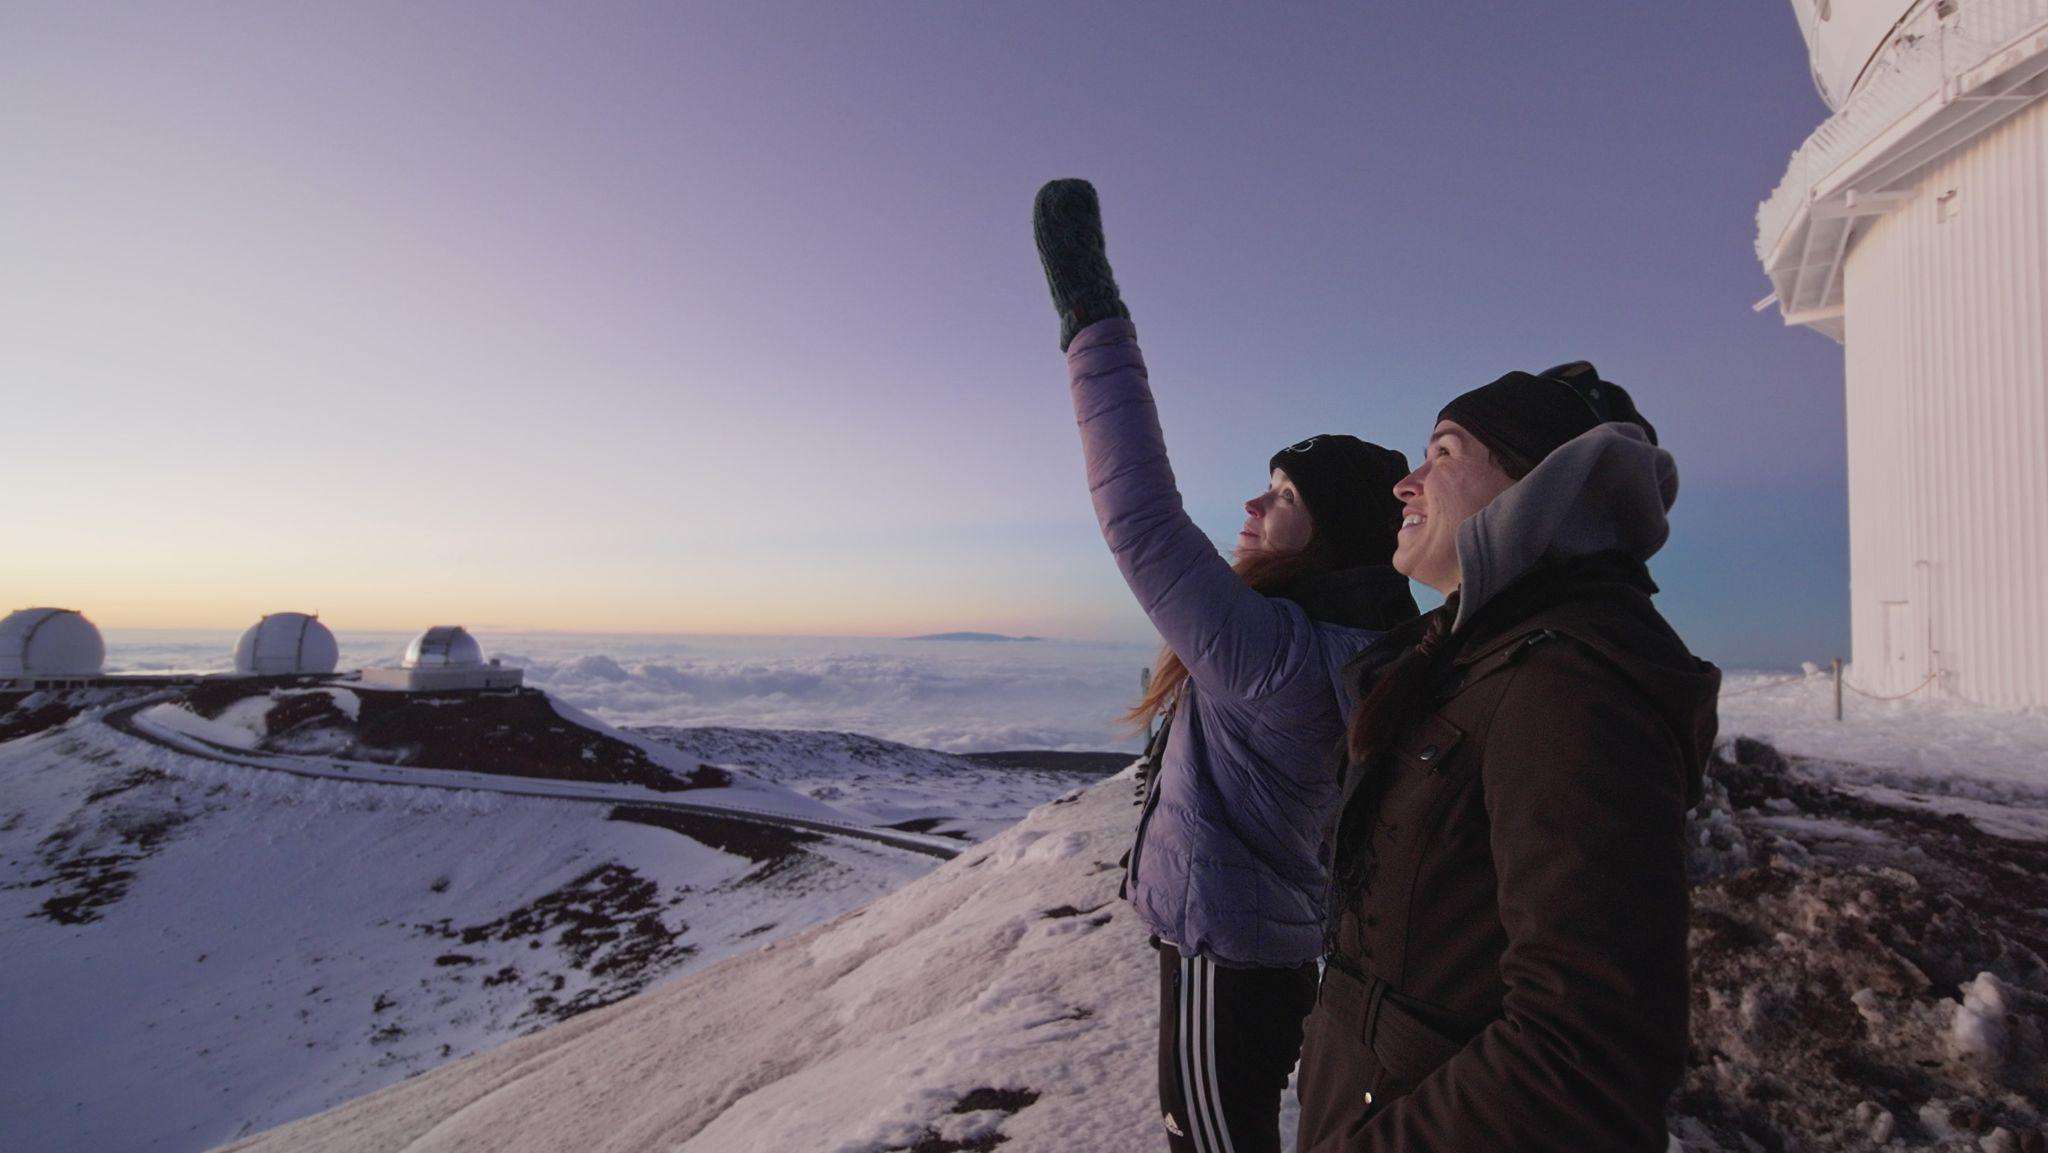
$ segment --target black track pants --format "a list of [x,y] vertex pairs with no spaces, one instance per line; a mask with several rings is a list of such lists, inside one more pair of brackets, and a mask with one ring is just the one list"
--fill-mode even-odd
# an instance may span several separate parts
[[1183,957],[1172,945],[1160,944],[1160,1001],[1159,1086],[1163,1123],[1172,1153],[1279,1153],[1279,1103],[1300,1052],[1304,1018],[1315,1005],[1318,969],[1313,961],[1294,968],[1226,968],[1204,957]]

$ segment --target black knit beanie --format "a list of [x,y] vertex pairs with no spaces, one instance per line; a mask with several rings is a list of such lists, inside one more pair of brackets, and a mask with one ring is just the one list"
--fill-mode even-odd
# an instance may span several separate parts
[[1284,471],[1300,493],[1313,520],[1314,538],[1328,551],[1332,563],[1339,568],[1390,564],[1401,519],[1401,503],[1392,493],[1393,486],[1411,471],[1404,454],[1342,434],[1317,435],[1282,449],[1271,458],[1268,468]]
[[1441,410],[1437,419],[1454,421],[1488,447],[1509,477],[1520,479],[1553,450],[1603,422],[1622,421],[1637,424],[1655,445],[1657,434],[1621,386],[1602,380],[1591,362],[1575,361],[1534,374],[1512,372],[1454,399]]

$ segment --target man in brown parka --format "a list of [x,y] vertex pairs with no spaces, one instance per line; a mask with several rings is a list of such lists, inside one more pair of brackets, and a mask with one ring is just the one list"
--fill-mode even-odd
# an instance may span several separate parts
[[1537,374],[1514,373],[1452,401],[1441,413],[1421,465],[1395,489],[1406,506],[1395,567],[1448,595],[1446,605],[1384,641],[1352,723],[1352,765],[1335,837],[1336,868],[1324,980],[1306,1030],[1300,1075],[1299,1153],[1664,1153],[1664,1102],[1681,1077],[1687,1042],[1687,903],[1682,832],[1715,736],[1719,670],[1693,657],[1653,606],[1645,562],[1665,541],[1676,467],[1626,393],[1581,361]]

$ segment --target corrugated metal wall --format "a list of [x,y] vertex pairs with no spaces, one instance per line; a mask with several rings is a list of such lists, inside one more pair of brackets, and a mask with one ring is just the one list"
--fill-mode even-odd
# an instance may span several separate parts
[[1935,689],[1992,706],[2048,706],[2048,349],[2048,102],[2038,102],[1926,172],[1910,205],[1876,221],[1847,257],[1844,286],[1851,543],[1853,682],[1873,692],[1904,693],[1939,671]]

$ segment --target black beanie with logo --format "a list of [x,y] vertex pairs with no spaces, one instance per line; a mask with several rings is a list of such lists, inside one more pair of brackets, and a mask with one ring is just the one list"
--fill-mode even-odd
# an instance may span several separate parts
[[1343,434],[1323,434],[1300,441],[1272,455],[1268,468],[1283,470],[1302,496],[1312,519],[1314,536],[1338,568],[1390,564],[1401,519],[1401,503],[1391,490],[1410,470],[1404,454]]
[[1655,429],[1639,412],[1629,394],[1620,386],[1604,380],[1589,361],[1577,361],[1555,366],[1535,375],[1514,371],[1454,399],[1441,410],[1437,420],[1452,420],[1488,447],[1507,475],[1519,481],[1553,450],[1602,423],[1621,420],[1642,427],[1652,444],[1658,443]]

